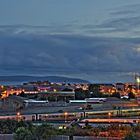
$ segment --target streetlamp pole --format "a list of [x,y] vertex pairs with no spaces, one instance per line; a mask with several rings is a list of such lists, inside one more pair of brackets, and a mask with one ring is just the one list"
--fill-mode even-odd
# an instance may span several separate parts
[[18,122],[21,121],[21,114],[22,113],[18,112],[17,111],[16,118]]
[[65,122],[66,124],[67,120],[68,112],[66,112],[64,114]]
[[111,112],[108,112],[108,117],[110,120],[111,116]]

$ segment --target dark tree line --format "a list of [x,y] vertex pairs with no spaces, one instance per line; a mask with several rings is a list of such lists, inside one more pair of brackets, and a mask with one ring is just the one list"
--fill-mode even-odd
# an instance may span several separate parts
[[23,122],[25,121],[18,122],[14,120],[0,120],[0,133],[3,134],[14,134],[14,140],[48,140],[52,139],[49,137],[60,135],[75,136],[102,136],[102,132],[107,132],[106,138],[107,137],[117,137],[121,138],[122,137],[126,140],[139,140],[140,138],[140,126],[139,122],[137,125],[132,126],[117,124],[111,124],[107,126],[99,126],[94,128],[89,125],[88,122],[86,123],[84,128],[81,127],[77,125],[64,129],[59,130],[59,129],[52,126],[46,124],[40,125],[34,125],[30,122]]

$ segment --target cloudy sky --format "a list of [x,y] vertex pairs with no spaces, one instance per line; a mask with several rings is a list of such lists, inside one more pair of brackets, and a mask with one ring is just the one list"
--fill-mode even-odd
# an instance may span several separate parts
[[126,81],[133,82],[134,72],[140,72],[140,12],[140,0],[0,0],[0,75],[59,75],[80,78],[95,82],[115,82]]

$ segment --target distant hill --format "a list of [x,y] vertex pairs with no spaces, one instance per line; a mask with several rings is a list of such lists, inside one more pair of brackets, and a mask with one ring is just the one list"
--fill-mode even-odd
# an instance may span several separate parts
[[72,78],[57,76],[0,76],[0,82],[20,82],[24,81],[23,82],[39,81],[43,81],[58,82],[65,82],[69,83],[67,82],[72,83],[89,83],[89,81],[84,80],[76,78]]

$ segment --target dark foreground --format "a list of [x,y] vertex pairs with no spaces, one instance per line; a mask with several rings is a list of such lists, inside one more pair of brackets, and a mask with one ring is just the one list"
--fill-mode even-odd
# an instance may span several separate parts
[[[17,122],[16,120],[0,120],[0,140],[86,140],[94,140],[92,139],[99,140],[120,140],[122,139],[127,140],[131,140],[136,139],[136,140],[140,139],[140,124],[132,125],[134,126],[123,124],[111,124],[106,126],[102,126],[94,127],[87,123],[83,126],[82,127],[76,124],[70,127],[66,127],[64,126],[60,128],[57,128],[47,124],[37,125],[32,124],[32,122],[24,121]],[[4,135],[7,134],[9,135]]]

